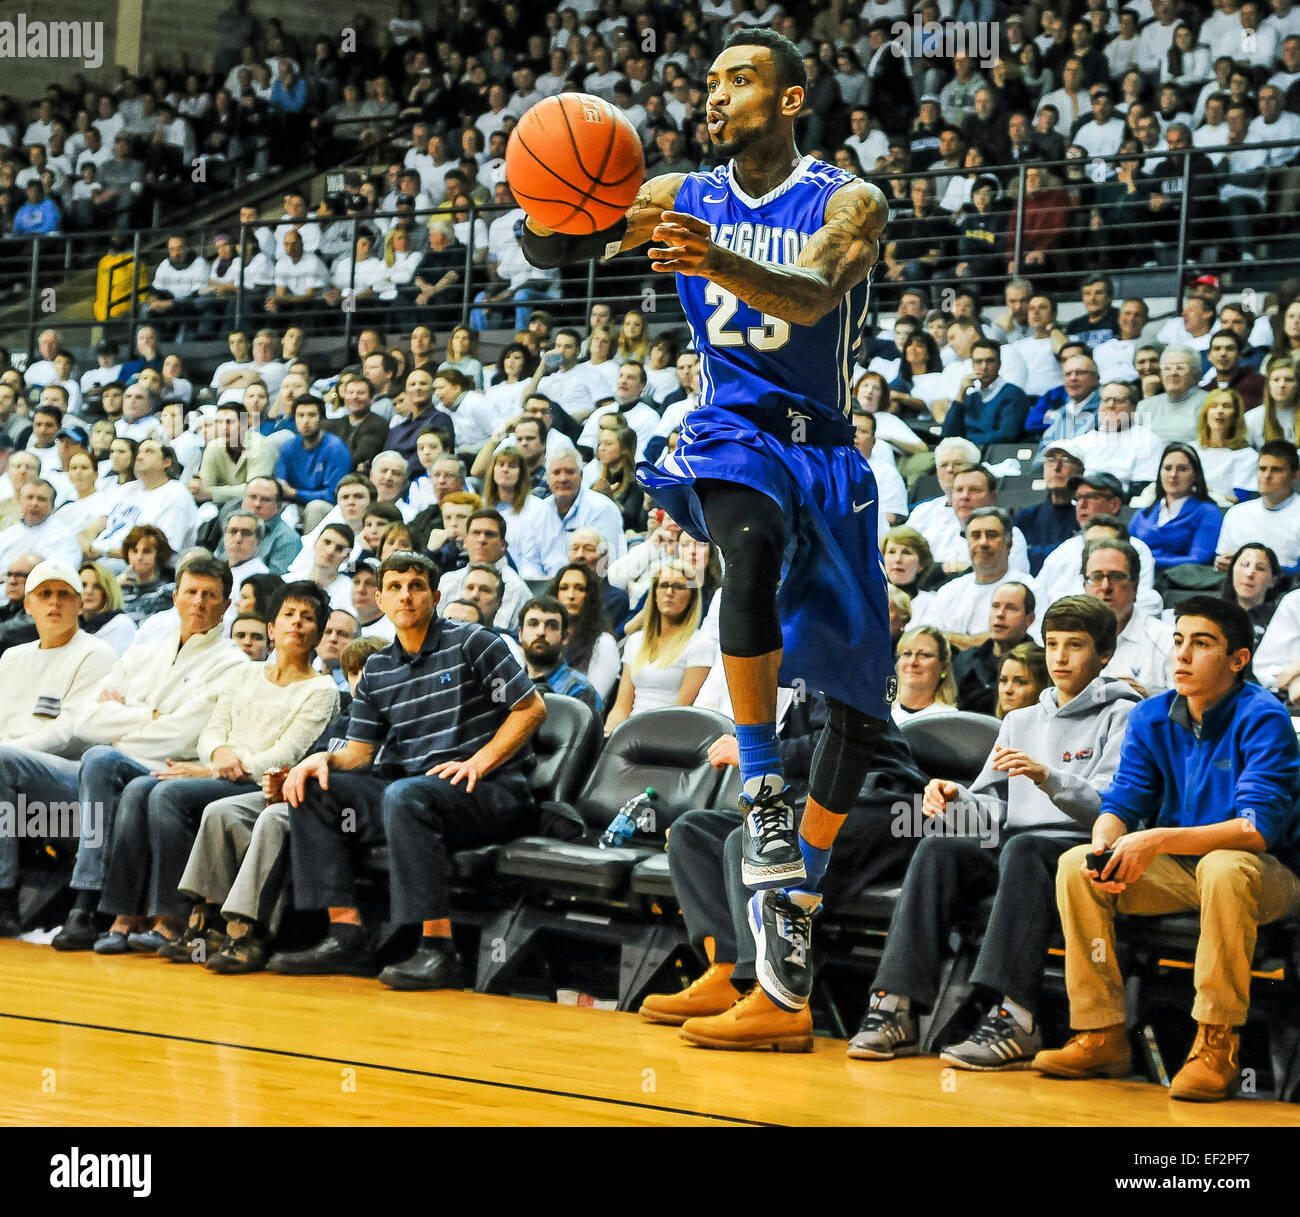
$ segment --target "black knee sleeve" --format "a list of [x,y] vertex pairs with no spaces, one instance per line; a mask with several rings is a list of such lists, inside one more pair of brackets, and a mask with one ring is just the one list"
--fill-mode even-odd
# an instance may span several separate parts
[[809,794],[819,804],[835,814],[846,814],[857,801],[875,757],[878,744],[886,725],[884,720],[869,716],[840,701],[827,697],[828,713],[827,722],[818,740],[812,761]]
[[714,481],[700,484],[700,496],[710,537],[721,553],[724,565],[723,596],[719,620],[719,640],[722,654],[745,658],[762,655],[782,648],[782,634],[775,602],[786,541],[786,520],[775,500],[750,487]]

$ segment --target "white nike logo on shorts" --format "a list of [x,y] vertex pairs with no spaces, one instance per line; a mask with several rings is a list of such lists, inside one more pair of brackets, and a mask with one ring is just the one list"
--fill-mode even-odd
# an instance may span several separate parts
[[854,503],[853,508],[854,514],[859,513],[874,503],[874,500],[869,500],[861,504]]

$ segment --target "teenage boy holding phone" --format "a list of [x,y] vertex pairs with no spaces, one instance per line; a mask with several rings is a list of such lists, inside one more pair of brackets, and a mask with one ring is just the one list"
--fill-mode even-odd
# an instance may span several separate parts
[[1214,597],[1194,596],[1180,603],[1175,627],[1172,689],[1141,703],[1130,716],[1119,767],[1104,795],[1090,844],[1069,849],[1058,861],[1057,896],[1066,943],[1066,980],[1074,1035],[1063,1048],[1038,1053],[1033,1068],[1057,1078],[1124,1077],[1131,1071],[1122,978],[1116,961],[1115,914],[1154,915],[1199,909],[1201,927],[1194,968],[1196,1040],[1172,1085],[1170,1097],[1201,1102],[1231,1098],[1239,1083],[1238,1027],[1246,1022],[1252,961],[1259,927],[1300,911],[1300,861],[1293,846],[1300,753],[1289,714],[1273,695],[1242,677],[1252,655],[1253,627],[1245,610]]

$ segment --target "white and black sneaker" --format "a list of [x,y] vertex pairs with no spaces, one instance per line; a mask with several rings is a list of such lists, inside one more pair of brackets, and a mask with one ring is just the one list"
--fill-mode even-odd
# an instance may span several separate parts
[[941,1052],[939,1059],[963,1069],[978,1071],[1024,1070],[1030,1069],[1035,1056],[1042,1048],[1042,1036],[1037,1024],[1032,1031],[1026,1031],[1005,1008],[996,1005],[989,1012],[979,1026],[966,1041],[953,1045]]
[[872,995],[871,1002],[860,1029],[851,1041],[847,1053],[849,1057],[857,1059],[888,1060],[900,1056],[915,1055],[920,1048],[917,1023],[909,1008],[901,1008],[897,995],[879,991]]
[[739,800],[740,809],[745,813],[745,832],[742,849],[742,879],[746,886],[755,891],[796,886],[806,879],[806,870],[799,843],[794,809],[789,799],[790,787],[777,774],[748,779]]
[[800,891],[769,890],[753,894],[748,903],[749,924],[756,944],[756,978],[764,993],[777,1005],[793,1013],[806,1008],[812,990],[811,931],[813,917],[821,905],[821,895]]

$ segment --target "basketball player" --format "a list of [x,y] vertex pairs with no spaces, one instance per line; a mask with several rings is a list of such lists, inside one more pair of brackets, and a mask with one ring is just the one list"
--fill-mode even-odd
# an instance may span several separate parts
[[[872,472],[853,444],[849,376],[867,312],[869,283],[888,209],[879,189],[796,150],[794,122],[804,103],[806,78],[802,57],[792,42],[768,29],[731,34],[708,75],[708,127],[713,144],[730,162],[709,173],[667,174],[645,182],[623,221],[589,237],[554,234],[528,220],[523,251],[534,265],[549,268],[654,243],[648,252],[654,272],[674,273],[700,362],[700,404],[683,419],[680,444],[659,466],[641,463],[637,479],[690,535],[716,543],[724,559],[719,641],[737,726],[745,817],[744,880],[756,892],[748,907],[760,986],[727,1010],[686,1022],[682,1034],[697,1043],[734,1049],[810,1042],[810,933],[831,846],[868,773],[893,693],[887,597],[877,544],[877,491]],[[813,760],[809,797],[798,829],[774,734],[778,683],[825,693],[831,713]]]

